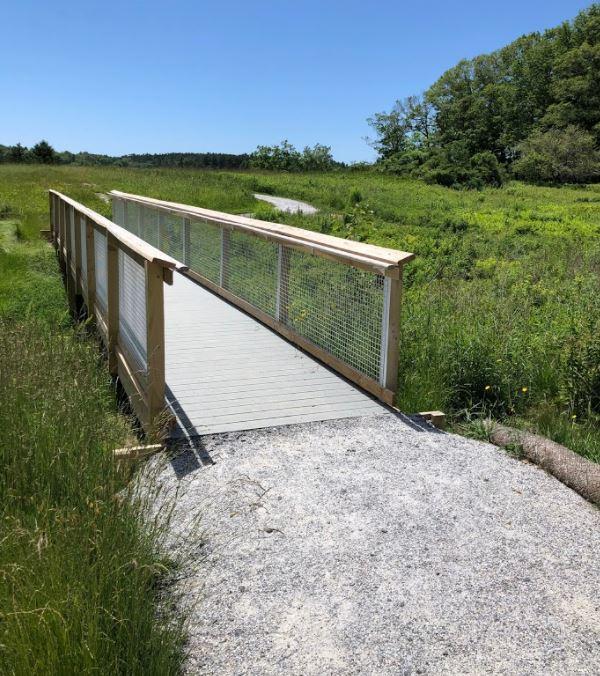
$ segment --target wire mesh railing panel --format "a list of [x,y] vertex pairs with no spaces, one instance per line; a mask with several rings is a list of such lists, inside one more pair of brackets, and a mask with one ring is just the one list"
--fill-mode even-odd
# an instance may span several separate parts
[[220,284],[221,254],[221,228],[205,221],[197,220],[191,220],[189,224],[189,252],[187,264],[190,268],[216,284]]
[[281,281],[282,296],[280,300],[281,320],[297,333],[365,375],[378,381],[380,365],[383,309],[383,276],[284,247],[283,252],[288,258],[286,279]]
[[230,232],[224,231],[227,238],[223,260],[224,273],[222,282],[222,286],[233,293],[271,316],[275,318],[277,285],[278,259],[278,245],[235,230]]
[[139,236],[147,242],[156,247],[159,248],[159,214],[157,210],[141,207],[141,228]]
[[107,239],[106,235],[94,229],[95,274],[96,276],[96,298],[102,312],[105,313],[107,308],[108,296],[107,273]]
[[80,258],[81,280],[81,285],[87,290],[87,238],[86,221],[83,216],[79,216],[79,221],[78,225],[80,232]]
[[116,198],[112,198],[112,221],[117,224],[125,228],[125,219],[124,215],[125,209],[125,202]]
[[160,249],[172,257],[179,261],[183,261],[183,217],[168,213],[163,213],[161,217],[160,237]]
[[138,219],[139,209],[139,205],[134,202],[125,202],[125,217],[124,221],[125,223],[124,227],[134,234],[138,235],[139,225]]
[[144,267],[121,250],[119,252],[119,339],[135,362],[138,372],[145,373],[147,368],[147,339],[146,306],[145,273]]

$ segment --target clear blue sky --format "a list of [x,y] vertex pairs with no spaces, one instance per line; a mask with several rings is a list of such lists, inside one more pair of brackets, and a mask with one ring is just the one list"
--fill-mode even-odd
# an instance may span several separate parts
[[433,0],[426,2],[331,0],[246,0],[106,2],[6,0],[0,10],[2,33],[0,40],[0,143],[31,145],[44,136],[56,149],[116,154],[139,152],[202,151],[243,152],[287,138],[298,147],[319,142],[331,145],[336,158],[345,161],[372,159],[372,152],[362,138],[370,133],[365,119],[375,112],[390,108],[396,99],[425,90],[442,72],[460,59],[496,49],[524,33],[552,27],[590,4],[573,0],[506,0],[502,2]]

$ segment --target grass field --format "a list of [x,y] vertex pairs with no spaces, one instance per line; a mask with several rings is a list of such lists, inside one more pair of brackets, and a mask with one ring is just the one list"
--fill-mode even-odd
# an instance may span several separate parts
[[34,238],[40,225],[47,226],[47,187],[54,187],[108,215],[109,207],[96,195],[112,188],[236,213],[251,212],[268,220],[276,217],[270,206],[254,201],[253,191],[304,199],[322,210],[316,216],[277,215],[277,219],[299,226],[410,251],[418,258],[406,268],[401,354],[399,407],[407,411],[441,408],[460,422],[488,414],[539,430],[599,462],[600,451],[600,185],[576,188],[541,188],[515,183],[501,189],[461,192],[373,173],[287,174],[73,167],[1,166],[0,171],[0,209],[19,211],[22,238]]
[[75,328],[69,318],[63,286],[52,249],[36,235],[39,226],[48,222],[43,210],[42,177],[22,183],[9,171],[0,178],[0,425],[0,522],[0,674],[177,674],[182,657],[180,624],[163,609],[159,618],[159,592],[170,563],[160,560],[155,552],[159,534],[141,522],[140,505],[127,499],[127,476],[115,466],[110,451],[135,439],[128,420],[117,408],[114,389],[96,344],[82,327]]

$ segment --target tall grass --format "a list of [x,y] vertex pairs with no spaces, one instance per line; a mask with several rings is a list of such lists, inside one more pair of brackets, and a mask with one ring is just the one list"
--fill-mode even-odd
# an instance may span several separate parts
[[157,583],[166,573],[154,550],[156,534],[141,522],[138,506],[127,499],[124,480],[111,457],[111,450],[127,441],[129,430],[126,420],[115,412],[114,397],[106,370],[99,360],[97,346],[82,333],[34,320],[15,323],[0,319],[0,466],[0,509],[2,529],[0,559],[0,673],[100,673],[175,674],[180,661],[178,626],[157,617]]
[[[167,613],[158,595],[168,569],[156,553],[160,532],[141,518],[143,504],[129,499],[127,478],[112,461],[111,451],[133,440],[129,420],[118,412],[114,389],[97,345],[84,329],[70,323],[63,287],[51,248],[39,241],[19,235],[15,220],[0,221],[0,674],[100,673],[147,674],[177,673],[181,660],[181,623]],[[24,217],[19,229],[27,233],[35,219]],[[12,220],[20,206],[9,210]]]

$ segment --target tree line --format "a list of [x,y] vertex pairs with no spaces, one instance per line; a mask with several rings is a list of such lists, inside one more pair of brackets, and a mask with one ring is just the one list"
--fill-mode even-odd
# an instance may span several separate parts
[[224,169],[243,169],[250,168],[286,171],[323,171],[344,165],[334,160],[329,146],[318,143],[311,147],[307,145],[301,152],[286,140],[272,146],[260,145],[251,154],[203,153],[132,154],[121,156],[111,156],[84,152],[74,153],[69,151],[57,152],[47,141],[42,140],[31,148],[27,148],[19,143],[13,146],[0,146],[0,163],[29,163],[119,166],[143,168],[166,167]]
[[555,28],[522,36],[508,45],[492,53],[461,61],[442,75],[424,94],[397,101],[391,111],[378,113],[368,120],[376,135],[370,142],[378,152],[378,168],[451,186],[500,185],[507,176],[543,183],[589,182],[600,180],[600,4],[594,3],[574,19]]
[[301,152],[285,139],[279,144],[271,146],[259,145],[255,151],[249,156],[249,166],[253,168],[296,172],[297,171],[325,171],[346,165],[342,163],[335,161],[331,151],[331,147],[318,143],[311,147],[307,145]]
[[43,140],[28,149],[19,143],[12,146],[0,145],[0,163],[16,163],[69,164],[91,166],[112,166],[147,168],[158,167],[203,168],[226,169],[243,169],[249,166],[249,154],[209,153],[175,153],[153,154],[132,154],[121,156],[113,156],[83,152],[74,153],[69,151],[57,152],[47,141]]

